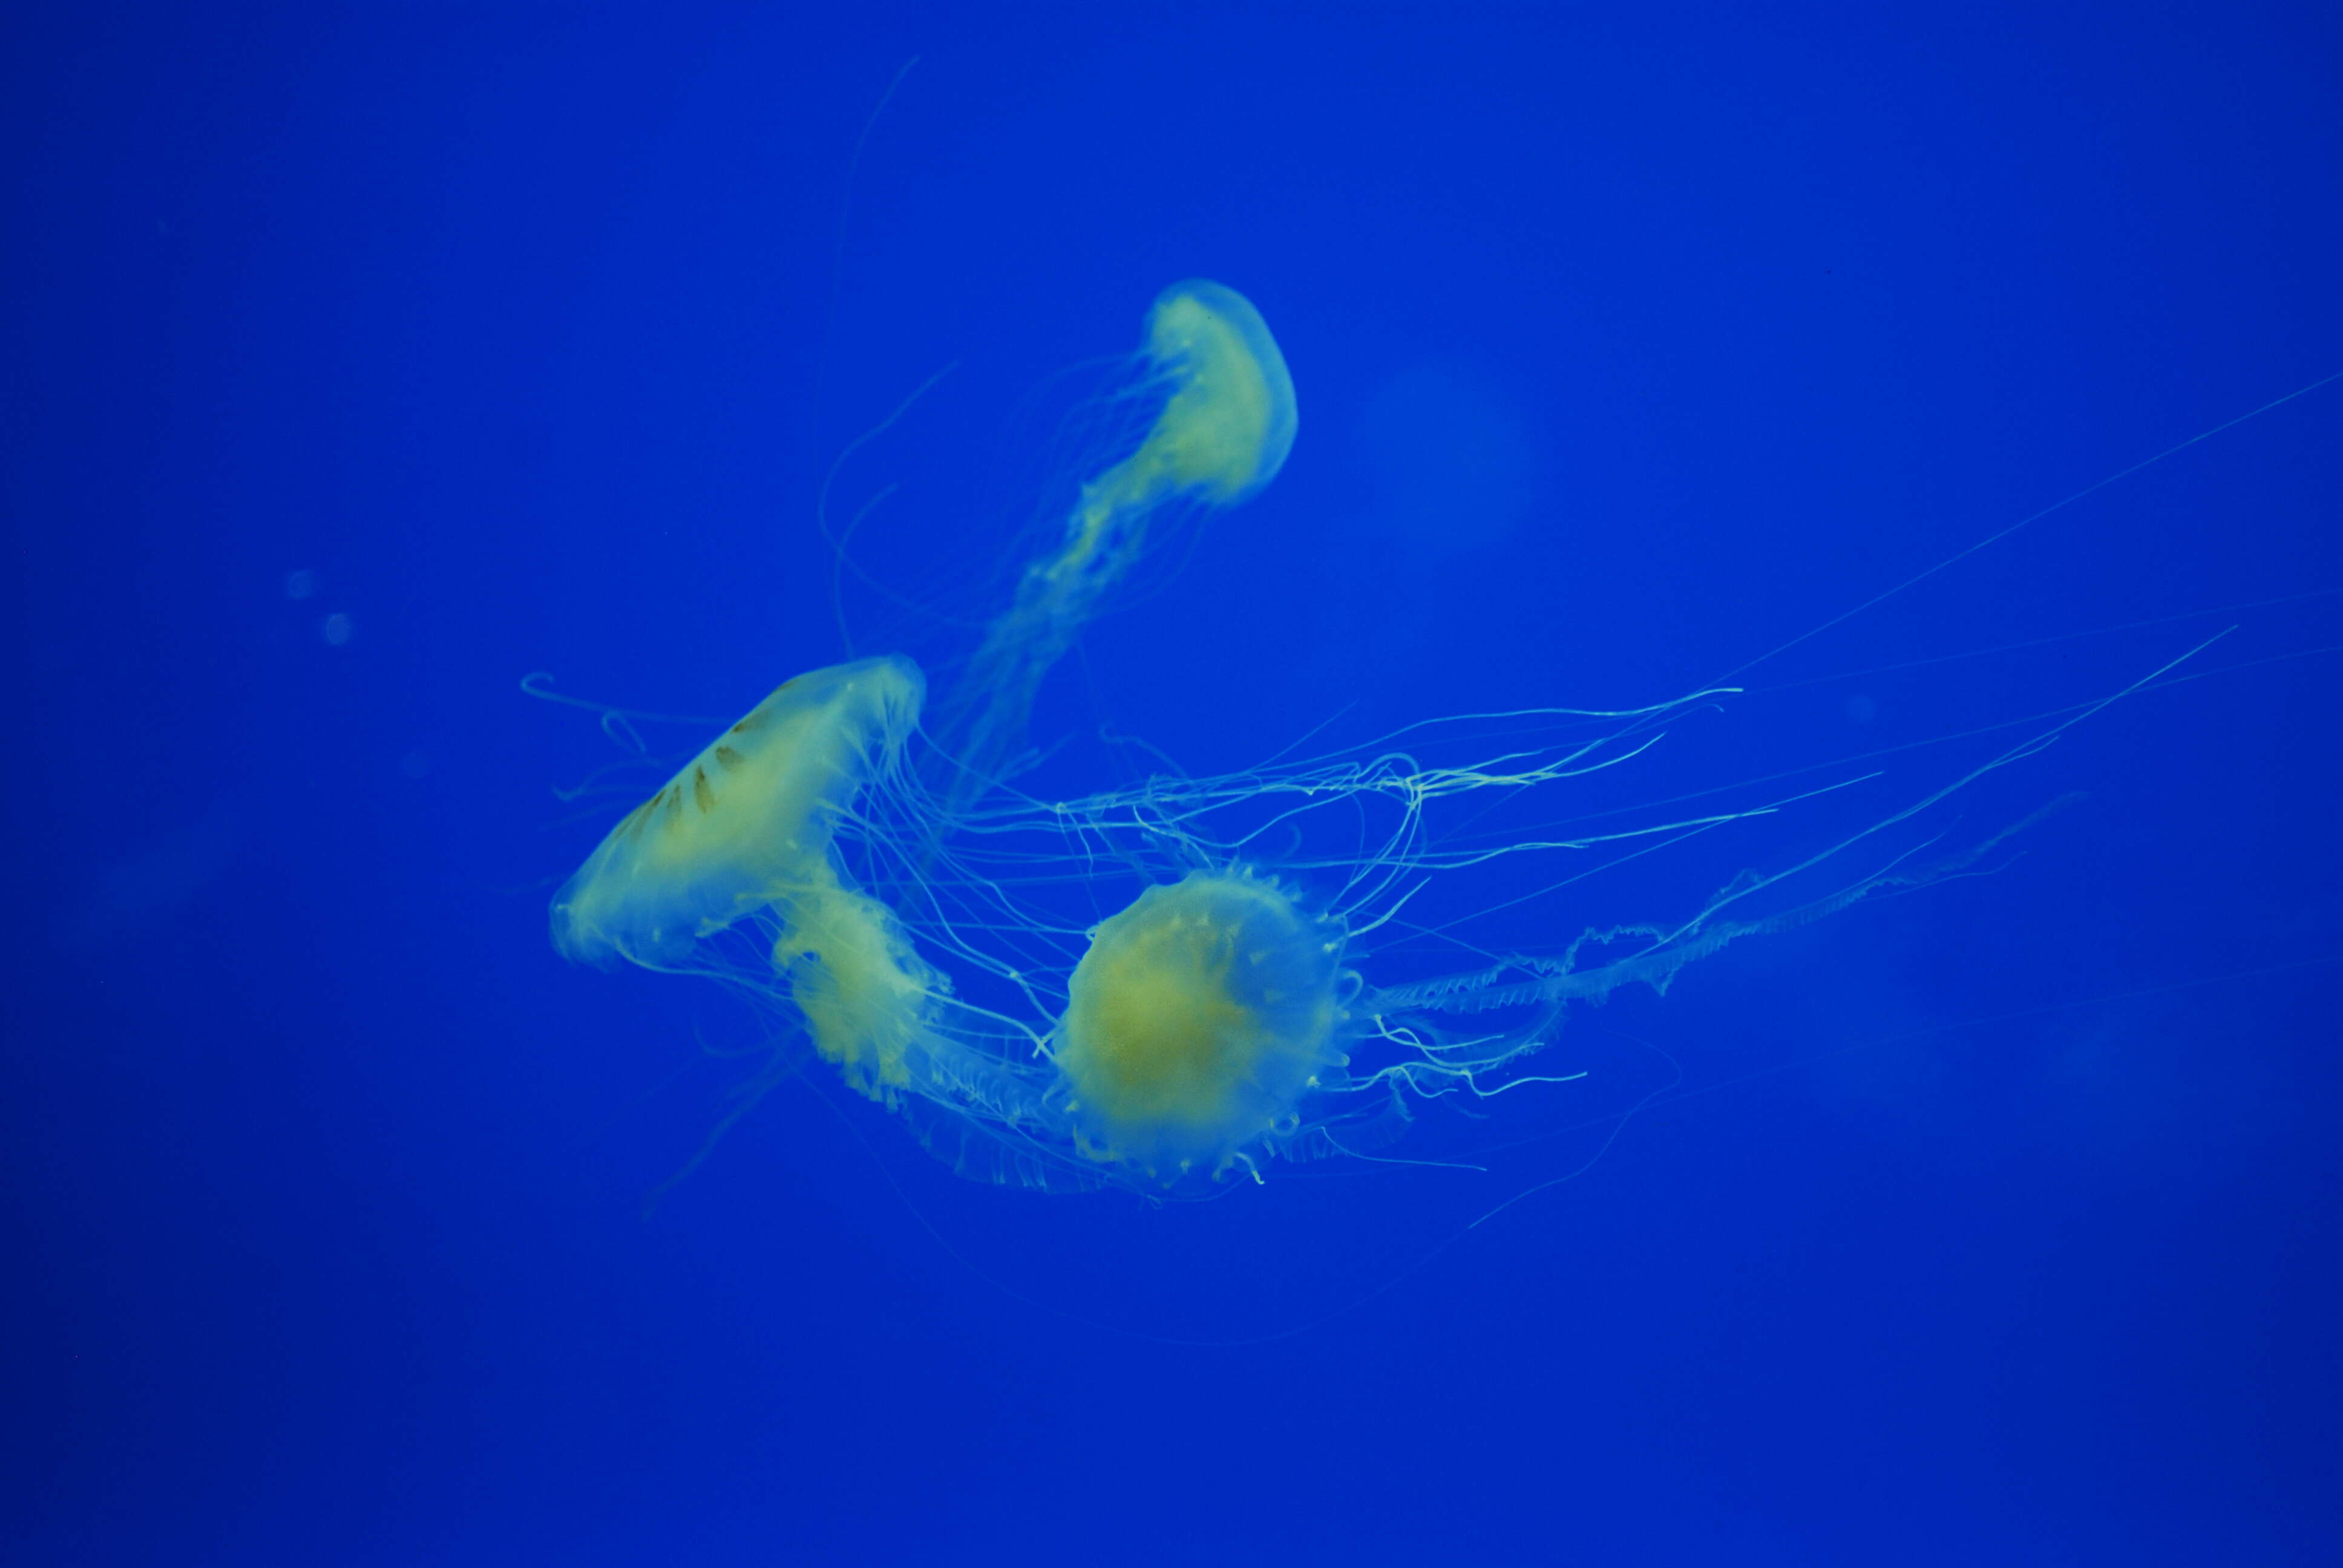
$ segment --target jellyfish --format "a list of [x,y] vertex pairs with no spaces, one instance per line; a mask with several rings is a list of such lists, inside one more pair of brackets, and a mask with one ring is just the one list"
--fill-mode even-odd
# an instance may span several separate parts
[[2016,828],[1960,851],[1896,840],[1892,829],[2106,706],[2073,711],[1885,816],[1825,839],[1783,866],[1741,872],[1673,920],[1591,926],[1543,952],[1465,950],[1474,961],[1429,967],[1389,940],[1429,884],[1503,857],[1601,865],[1802,806],[1828,786],[1702,812],[1655,810],[1594,830],[1487,839],[1455,833],[1458,819],[1632,763],[1680,716],[1730,693],[1715,687],[1643,708],[1471,713],[1428,719],[1374,740],[1212,777],[1169,772],[1069,798],[1021,789],[1017,760],[1040,684],[1174,511],[1232,508],[1270,483],[1292,448],[1297,415],[1284,359],[1252,305],[1223,286],[1193,280],[1164,291],[1151,309],[1131,395],[1151,397],[1155,413],[1130,452],[1085,479],[1053,543],[1026,568],[930,723],[922,672],[901,655],[863,659],[803,674],[779,687],[620,820],[552,901],[553,942],[567,957],[713,977],[769,1005],[780,1053],[802,1040],[856,1092],[900,1114],[921,1143],[966,1177],[1050,1191],[1120,1188],[1159,1199],[1216,1195],[1291,1163],[1379,1158],[1433,1105],[1476,1103],[1583,1076],[1551,1054],[1571,1013],[1634,985],[1663,993],[1683,970],[1735,942],[1791,930],[1873,897],[1957,875],[1993,852]]
[[709,940],[759,913],[778,924],[770,951],[817,1051],[867,1093],[904,1084],[904,1056],[916,1032],[920,1000],[937,978],[924,970],[888,908],[844,882],[830,851],[834,820],[877,773],[899,763],[904,737],[920,706],[925,680],[910,660],[884,657],[824,669],[785,682],[618,824],[555,898],[551,915],[556,949],[573,960],[627,960],[645,967],[690,969]]
[[1239,293],[1208,280],[1192,279],[1163,290],[1151,307],[1133,382],[1118,398],[1155,398],[1161,405],[1133,451],[1084,483],[1064,522],[1060,544],[1024,568],[1011,606],[990,624],[937,727],[955,778],[948,791],[957,800],[990,787],[1022,744],[1027,718],[1043,678],[1178,512],[1232,508],[1262,490],[1282,468],[1298,427],[1294,393],[1283,356],[1255,307]]

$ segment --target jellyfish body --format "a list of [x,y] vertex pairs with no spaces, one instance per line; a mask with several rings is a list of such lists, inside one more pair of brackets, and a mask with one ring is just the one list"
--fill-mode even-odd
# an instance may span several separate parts
[[1086,485],[1070,531],[1069,561],[1100,538],[1116,518],[1142,518],[1168,497],[1192,494],[1216,506],[1231,506],[1250,498],[1273,478],[1288,456],[1298,426],[1294,392],[1282,352],[1254,307],[1237,292],[1206,280],[1189,280],[1163,291],[1150,310],[1144,354],[1151,377],[1170,387],[1162,408],[1137,451]]
[[[566,956],[715,975],[762,999],[857,1091],[903,1114],[925,1145],[967,1176],[1055,1191],[1118,1185],[1155,1196],[1195,1195],[1274,1161],[1363,1155],[1403,1132],[1425,1106],[1579,1076],[1539,1068],[1567,1012],[1633,984],[1664,991],[1685,967],[1737,940],[1793,929],[1875,894],[1956,875],[1998,843],[1916,864],[1909,849],[1841,874],[1860,846],[2097,710],[2083,709],[1885,819],[1853,829],[1775,871],[1740,873],[1677,920],[1595,928],[1543,955],[1463,948],[1469,962],[1401,973],[1377,945],[1427,882],[1503,856],[1625,858],[1795,805],[1800,795],[1562,836],[1458,841],[1443,821],[1624,764],[1655,741],[1667,720],[1721,695],[1710,689],[1644,709],[1468,715],[1408,726],[1406,749],[1382,742],[1217,778],[1167,775],[1071,799],[1031,799],[1003,777],[1041,678],[1134,560],[1166,507],[1235,505],[1273,477],[1293,439],[1293,400],[1282,357],[1252,306],[1220,285],[1190,282],[1156,300],[1141,363],[1161,406],[1133,450],[1087,479],[1058,544],[1026,568],[931,728],[920,724],[924,679],[908,658],[872,658],[816,671],[784,684],[620,822],[553,900],[553,940]],[[1258,848],[1272,831],[1284,849],[1272,867]]]
[[1163,290],[1151,308],[1131,384],[1115,397],[1157,398],[1161,405],[1134,450],[1082,484],[1056,548],[1024,568],[1012,604],[993,621],[939,720],[938,732],[953,767],[946,794],[962,803],[998,782],[1023,742],[1028,717],[1042,678],[1161,534],[1168,516],[1193,508],[1225,509],[1258,493],[1280,471],[1295,437],[1298,411],[1284,357],[1257,310],[1240,293],[1207,280],[1190,280]]
[[552,938],[558,950],[575,961],[620,957],[651,968],[685,960],[701,939],[769,904],[785,890],[817,886],[829,877],[830,821],[875,769],[897,753],[920,704],[925,681],[909,659],[878,658],[827,668],[784,682],[618,824],[552,900]]
[[1108,1160],[1159,1175],[1204,1166],[1213,1170],[1293,1118],[1301,1100],[1321,1077],[1342,1069],[1342,931],[1309,917],[1275,884],[1250,875],[1197,870],[1176,883],[1148,886],[1131,904],[1097,926],[1071,978],[1054,1053],[1086,1144]]
[[575,960],[620,957],[649,968],[694,968],[708,939],[760,914],[778,923],[771,953],[819,1052],[866,1092],[905,1081],[904,1059],[918,1031],[924,999],[934,983],[886,905],[856,890],[840,873],[831,848],[836,821],[875,774],[893,766],[920,706],[925,680],[909,660],[885,657],[823,669],[785,682],[615,828],[552,901],[552,933],[556,949]]

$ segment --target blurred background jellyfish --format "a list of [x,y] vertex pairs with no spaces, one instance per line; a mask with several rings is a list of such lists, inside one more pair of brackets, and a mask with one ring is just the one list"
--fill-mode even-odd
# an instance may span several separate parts
[[[1019,788],[1027,723],[1041,681],[1175,511],[1236,506],[1275,477],[1297,429],[1293,392],[1281,352],[1250,302],[1217,283],[1175,285],[1154,302],[1128,397],[1154,409],[1132,449],[1083,481],[1058,537],[1029,565],[930,721],[922,721],[925,678],[907,658],[871,658],[801,675],[776,689],[620,821],[553,900],[552,940],[568,958],[715,977],[769,1006],[782,1046],[801,1038],[857,1091],[902,1114],[926,1147],[969,1177],[1056,1191],[1116,1186],[1159,1197],[1205,1196],[1282,1161],[1377,1156],[1434,1102],[1464,1104],[1582,1075],[1542,1060],[1568,1011],[1634,984],[1663,991],[1684,968],[1739,939],[1788,930],[1876,894],[1954,875],[1990,853],[2009,833],[1956,854],[1894,843],[1889,830],[2106,705],[2076,710],[1887,816],[1819,842],[1775,870],[1740,873],[1674,921],[1590,928],[1541,953],[1491,950],[1411,921],[1411,902],[1448,875],[1502,858],[1549,857],[1595,867],[1788,808],[1835,786],[1689,816],[1656,810],[1594,833],[1499,837],[1455,830],[1468,819],[1626,763],[1658,740],[1668,719],[1728,694],[1716,688],[1644,709],[1465,714],[1422,721],[1380,740],[1211,778],[1166,773],[1072,799],[1041,799]],[[1423,961],[1427,930],[1456,958]],[[1548,892],[1591,872],[1572,869],[1545,881]]]

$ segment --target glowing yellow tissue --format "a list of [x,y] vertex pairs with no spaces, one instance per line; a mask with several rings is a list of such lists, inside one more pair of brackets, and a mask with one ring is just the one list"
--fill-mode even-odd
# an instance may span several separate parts
[[1292,446],[1298,424],[1293,387],[1282,352],[1256,308],[1240,293],[1216,283],[1194,278],[1163,290],[1151,308],[1132,383],[1115,393],[1115,400],[1163,400],[1136,450],[1086,481],[1066,519],[1063,544],[1025,568],[1012,604],[993,621],[952,697],[945,704],[937,727],[959,766],[960,776],[945,788],[955,807],[1009,768],[1023,742],[1025,722],[1041,678],[1155,542],[1162,519],[1194,508],[1225,508],[1248,498],[1274,478]]
[[688,764],[655,795],[623,819],[555,898],[551,910],[552,940],[564,956],[583,961],[618,957],[652,968],[671,966],[690,958],[695,942],[798,890],[837,886],[829,859],[834,819],[879,769],[891,765],[919,711],[925,683],[916,666],[900,658],[882,658],[828,668],[786,682]]
[[882,1101],[911,1082],[906,1060],[921,1037],[928,998],[946,982],[919,960],[891,911],[878,900],[832,883],[799,892],[783,906],[788,922],[773,947],[773,965],[789,980],[790,998],[803,1015],[818,1055],[840,1067],[849,1087]]
[[1322,1068],[1340,1068],[1339,940],[1268,881],[1238,873],[1197,872],[1174,884],[1154,886],[1098,927],[1069,984],[1069,1004],[1057,1032],[1056,1062],[1071,1091],[1072,1107],[1100,1156],[1170,1174],[1198,1165],[1218,1168],[1253,1140],[1287,1121]]
[[1085,516],[1101,517],[1110,510],[1151,507],[1172,493],[1191,492],[1216,506],[1232,506],[1272,480],[1290,451],[1297,426],[1293,388],[1281,351],[1254,307],[1237,292],[1207,280],[1190,280],[1163,291],[1149,314],[1146,355],[1157,375],[1175,387],[1139,450],[1084,488]]

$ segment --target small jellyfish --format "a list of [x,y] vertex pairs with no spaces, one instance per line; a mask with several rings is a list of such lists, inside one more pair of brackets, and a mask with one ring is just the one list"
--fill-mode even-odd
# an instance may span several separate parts
[[1162,291],[1148,314],[1143,347],[1134,358],[1134,385],[1118,396],[1160,397],[1161,407],[1134,451],[1084,483],[1066,519],[1060,547],[1025,568],[1011,607],[994,620],[936,725],[953,766],[946,794],[961,802],[991,784],[1023,742],[1026,722],[1042,678],[1114,587],[1149,550],[1168,514],[1192,508],[1232,508],[1257,493],[1275,477],[1291,449],[1298,425],[1293,388],[1283,356],[1255,307],[1236,291],[1207,280],[1188,280]]

